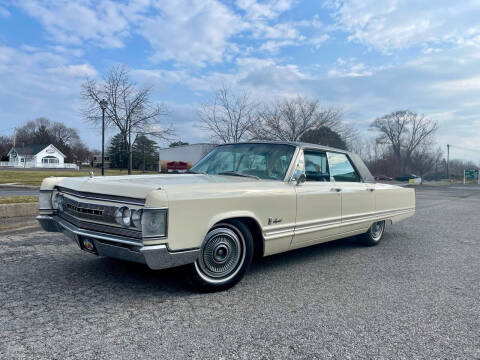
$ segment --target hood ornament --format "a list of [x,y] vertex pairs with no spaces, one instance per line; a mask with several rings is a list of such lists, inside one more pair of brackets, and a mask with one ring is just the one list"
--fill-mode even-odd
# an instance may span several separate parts
[[94,172],[92,171],[89,172],[89,176],[92,180],[94,177]]

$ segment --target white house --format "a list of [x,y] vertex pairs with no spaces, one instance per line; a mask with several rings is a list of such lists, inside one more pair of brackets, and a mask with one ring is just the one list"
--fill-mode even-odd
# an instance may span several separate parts
[[8,153],[9,161],[1,163],[2,166],[33,168],[70,168],[79,169],[75,164],[70,164],[63,162],[66,156],[52,144],[48,145],[34,145],[13,147]]

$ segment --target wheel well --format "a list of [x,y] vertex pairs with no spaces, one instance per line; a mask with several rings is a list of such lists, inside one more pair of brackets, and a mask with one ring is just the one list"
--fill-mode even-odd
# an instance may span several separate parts
[[219,223],[230,222],[231,220],[235,220],[240,221],[248,227],[252,235],[254,242],[254,258],[258,258],[263,256],[264,252],[264,241],[262,231],[260,226],[256,220],[252,218],[248,217],[236,217],[234,218],[224,219],[216,223],[214,226]]

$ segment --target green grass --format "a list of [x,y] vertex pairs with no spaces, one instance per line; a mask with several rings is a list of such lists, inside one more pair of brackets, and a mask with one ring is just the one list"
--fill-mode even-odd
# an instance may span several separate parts
[[10,196],[6,197],[0,197],[0,204],[5,204],[24,203],[29,203],[38,202],[38,196]]
[[[13,183],[28,185],[40,186],[41,183],[44,178],[53,176],[56,177],[74,177],[89,176],[89,170],[71,171],[58,171],[52,170],[40,171],[30,170],[32,171],[24,170],[0,170],[0,184]],[[127,170],[105,170],[105,176],[122,175],[127,175]],[[132,175],[149,174],[157,174],[157,172],[148,172],[144,173],[141,171],[134,171]],[[100,176],[102,170],[96,169],[95,174],[96,176]]]

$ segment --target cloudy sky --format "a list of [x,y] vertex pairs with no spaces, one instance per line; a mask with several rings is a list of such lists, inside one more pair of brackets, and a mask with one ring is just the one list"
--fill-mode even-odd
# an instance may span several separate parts
[[[366,136],[372,136],[367,127],[374,118],[399,109],[408,109],[425,114],[439,122],[438,143],[443,146],[448,143],[470,149],[480,149],[480,2],[441,0],[405,1],[395,0],[307,0],[141,0],[121,1],[99,0],[0,0],[0,134],[7,135],[27,120],[42,116],[76,127],[88,146],[100,148],[99,132],[83,121],[81,115],[80,85],[87,78],[100,78],[113,64],[126,64],[136,82],[155,86],[155,99],[168,105],[171,113],[164,123],[173,123],[181,140],[192,142],[209,140],[196,126],[195,108],[211,96],[211,91],[222,84],[235,88],[245,88],[264,99],[303,94],[343,108],[346,119]],[[454,147],[454,157],[478,160],[478,153]]]

